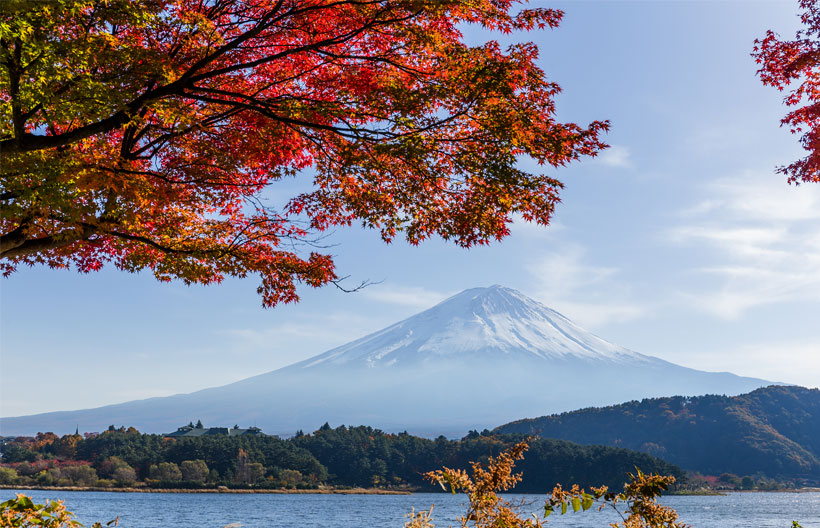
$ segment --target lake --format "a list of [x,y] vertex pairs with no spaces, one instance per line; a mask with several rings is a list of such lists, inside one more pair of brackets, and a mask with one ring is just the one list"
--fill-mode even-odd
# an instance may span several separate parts
[[[410,509],[427,509],[434,504],[434,522],[438,527],[455,526],[457,516],[464,512],[466,503],[464,495],[436,494],[390,495],[321,495],[142,493],[96,492],[64,492],[23,490],[40,504],[47,498],[64,498],[67,508],[77,514],[77,519],[88,527],[96,521],[107,521],[119,515],[121,528],[161,528],[175,526],[185,527],[220,528],[231,523],[240,523],[243,528],[290,527],[299,528],[401,528]],[[682,521],[697,528],[791,528],[791,520],[799,520],[804,528],[820,528],[820,492],[802,493],[733,493],[721,496],[665,496],[661,502],[677,509]],[[610,510],[599,512],[591,510],[584,513],[550,516],[548,526],[571,528],[605,528],[620,518]],[[543,504],[544,495],[516,495],[531,503],[531,511],[537,512]],[[0,501],[14,497],[15,490],[0,490]]]

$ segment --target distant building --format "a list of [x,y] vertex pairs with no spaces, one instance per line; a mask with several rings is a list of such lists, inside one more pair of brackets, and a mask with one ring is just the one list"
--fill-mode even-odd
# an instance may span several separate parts
[[252,427],[245,429],[241,429],[236,424],[233,428],[221,427],[204,428],[200,421],[195,425],[192,423],[178,428],[177,431],[163,435],[166,437],[190,437],[213,436],[213,435],[234,437],[237,436],[267,436],[257,427]]

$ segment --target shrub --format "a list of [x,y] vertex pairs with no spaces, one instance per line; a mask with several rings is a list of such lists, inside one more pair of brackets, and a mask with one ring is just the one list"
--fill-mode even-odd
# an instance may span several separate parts
[[119,485],[124,486],[132,485],[137,479],[136,473],[134,469],[129,466],[125,465],[114,470],[113,474],[111,475],[113,480]]
[[175,463],[167,462],[162,462],[157,465],[151,465],[149,469],[149,475],[150,479],[162,481],[178,481],[182,479],[182,474],[179,468]]
[[[521,475],[513,473],[515,462],[522,459],[529,445],[525,442],[520,442],[494,458],[490,457],[486,465],[472,462],[472,476],[463,470],[446,468],[425,474],[426,479],[454,493],[461,491],[467,495],[469,502],[467,514],[458,518],[462,527],[488,528],[502,526],[508,528],[542,528],[545,522],[535,516],[523,519],[519,513],[520,504],[514,504],[501,498],[498,493],[512,489],[521,479]],[[608,493],[607,487],[593,488],[591,494],[573,485],[568,492],[558,485],[544,504],[544,518],[557,509],[564,515],[570,507],[574,512],[587,510],[597,503],[600,508],[611,507],[620,513],[625,522],[612,524],[612,528],[688,528],[684,524],[677,522],[678,516],[674,510],[657,503],[657,497],[675,481],[674,477],[647,475],[638,470],[636,475],[629,475],[631,482],[625,484],[623,493]],[[411,511],[405,528],[432,528],[432,509],[418,512]],[[626,512],[621,513],[618,509],[619,502],[627,506]]]
[[67,479],[72,485],[89,487],[95,485],[98,479],[95,469],[87,465],[76,465],[74,466],[66,466],[59,468],[60,480]]
[[6,467],[0,467],[0,484],[7,485],[15,484],[15,483],[18,478],[18,474],[16,470],[12,468]]
[[209,469],[205,461],[199,459],[197,460],[186,460],[181,463],[180,468],[183,480],[197,482],[201,483],[206,481],[209,475]]
[[303,482],[303,476],[300,471],[295,470],[285,469],[280,471],[278,477],[282,485],[282,486],[290,488],[296,487],[298,485]]
[[[44,504],[36,504],[28,497],[19,493],[16,498],[0,503],[0,526],[4,527],[27,528],[83,528],[82,524],[75,520],[72,512],[67,511],[62,501],[48,501]],[[105,526],[117,526],[118,518],[108,522]],[[102,524],[97,522],[91,528],[102,528]]]

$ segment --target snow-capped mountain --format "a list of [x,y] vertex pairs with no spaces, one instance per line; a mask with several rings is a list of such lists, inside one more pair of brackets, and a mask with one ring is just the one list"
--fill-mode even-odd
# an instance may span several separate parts
[[511,289],[496,285],[488,288],[475,288],[464,291],[427,310],[382,330],[292,366],[291,369],[304,369],[319,366],[346,366],[357,365],[378,368],[397,367],[422,364],[433,366],[440,361],[489,360],[519,361],[539,359],[551,361],[555,360],[578,359],[613,362],[652,361],[650,357],[641,355],[608,342],[583,330],[561,314]]
[[313,431],[326,421],[334,425],[370,425],[388,431],[408,431],[415,434],[459,436],[471,429],[489,428],[517,419],[647,397],[715,393],[733,396],[771,383],[761,380],[686,368],[612,344],[587,332],[562,315],[516,291],[499,286],[469,289],[390,327],[301,362],[231,384],[187,394],[130,402],[93,409],[0,419],[0,435],[31,434],[41,431],[70,432],[79,424],[81,431],[102,430],[110,424],[134,425],[143,432],[169,432],[187,421],[200,419],[207,424],[255,424],[270,434],[292,435],[298,429]]

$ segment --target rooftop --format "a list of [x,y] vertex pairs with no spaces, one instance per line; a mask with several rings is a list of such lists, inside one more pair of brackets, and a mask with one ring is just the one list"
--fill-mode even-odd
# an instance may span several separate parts
[[195,425],[192,423],[178,428],[175,432],[165,434],[164,437],[192,437],[211,436],[215,435],[232,437],[249,435],[260,436],[265,436],[258,427],[252,427],[245,429],[239,428],[237,424],[233,428],[221,427],[216,427],[206,428],[199,422]]

